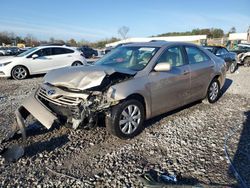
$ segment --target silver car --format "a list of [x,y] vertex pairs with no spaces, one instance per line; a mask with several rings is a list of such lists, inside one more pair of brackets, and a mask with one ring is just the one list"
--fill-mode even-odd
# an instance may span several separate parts
[[49,129],[56,123],[69,125],[76,129],[78,126],[93,127],[98,123],[98,120],[105,120],[106,127],[109,132],[118,137],[124,139],[133,137],[140,133],[143,128],[144,121],[168,111],[172,110],[192,102],[205,99],[210,103],[216,102],[220,95],[220,91],[225,81],[226,65],[224,61],[206,50],[196,45],[188,43],[166,42],[157,42],[135,43],[116,48],[99,60],[93,65],[89,65],[77,67],[70,67],[53,70],[46,74],[43,82],[36,92],[25,101],[16,111],[18,124],[24,132],[24,120],[30,113],[43,125]]

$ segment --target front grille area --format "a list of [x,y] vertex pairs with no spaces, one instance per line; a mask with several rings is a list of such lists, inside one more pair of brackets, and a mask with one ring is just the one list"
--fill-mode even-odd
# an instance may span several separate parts
[[37,93],[38,98],[39,100],[43,99],[43,100],[47,101],[56,105],[63,106],[76,106],[81,102],[80,98],[66,96],[62,95],[57,95],[59,96],[53,97],[53,98],[48,95],[47,90],[41,87],[40,88]]
[[[49,109],[56,114],[57,114],[57,116],[65,120],[65,118],[71,117],[71,116],[76,119],[80,119],[81,117],[81,113],[83,109],[82,109],[80,104],[82,100],[81,98],[77,97],[66,96],[62,94],[59,93],[61,92],[53,88],[48,87],[47,89],[45,85],[45,88],[41,87],[37,90],[36,98],[42,103]],[[53,91],[51,90],[55,91],[55,93],[49,94],[49,91]]]

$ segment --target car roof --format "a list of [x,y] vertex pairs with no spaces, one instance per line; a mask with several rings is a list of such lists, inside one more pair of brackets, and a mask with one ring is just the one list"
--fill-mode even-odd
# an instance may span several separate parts
[[48,45],[46,46],[38,46],[36,47],[40,49],[47,48],[65,48],[74,50],[76,48],[67,46],[63,46],[57,45],[59,46],[55,45]]
[[192,43],[182,42],[177,42],[161,41],[152,41],[150,42],[139,42],[127,44],[123,45],[126,46],[132,46],[130,47],[136,46],[151,47],[162,47],[172,45],[187,45],[198,46]]

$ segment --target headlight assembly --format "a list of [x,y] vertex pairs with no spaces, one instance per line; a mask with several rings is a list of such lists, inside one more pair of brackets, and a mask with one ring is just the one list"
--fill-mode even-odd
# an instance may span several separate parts
[[0,67],[6,66],[7,65],[11,63],[11,62],[12,61],[0,64]]

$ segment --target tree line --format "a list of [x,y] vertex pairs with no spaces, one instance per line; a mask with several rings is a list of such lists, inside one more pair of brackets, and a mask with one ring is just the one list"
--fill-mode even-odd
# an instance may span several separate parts
[[[2,44],[6,44],[17,45],[18,43],[22,43],[28,46],[37,46],[43,44],[62,44],[73,46],[89,46],[95,48],[104,48],[107,43],[110,43],[115,42],[120,40],[120,38],[114,37],[109,38],[101,40],[94,42],[90,42],[86,40],[82,40],[78,41],[72,38],[68,40],[56,39],[52,37],[48,40],[39,40],[31,34],[27,34],[25,37],[19,36],[12,32],[8,32],[4,31],[5,32],[0,32],[0,47]],[[223,30],[218,28],[194,29],[192,31],[180,32],[170,32],[157,35],[156,34],[157,37],[170,36],[175,36],[196,35],[207,35],[209,39],[210,38],[220,38],[226,36],[230,33],[235,33],[236,31],[235,27],[232,27],[226,35]],[[129,27],[126,26],[122,26],[122,27],[118,29],[118,33],[121,37],[123,39],[127,38],[127,35],[129,31]]]
[[207,35],[208,38],[220,38],[228,36],[231,33],[235,33],[237,28],[233,27],[226,33],[224,33],[224,31],[222,29],[218,28],[208,28],[202,29],[196,28],[198,29],[193,29],[192,31],[180,32],[169,32],[157,35],[156,35],[157,37],[172,36],[180,36],[197,35]]

